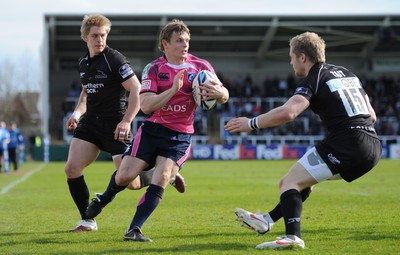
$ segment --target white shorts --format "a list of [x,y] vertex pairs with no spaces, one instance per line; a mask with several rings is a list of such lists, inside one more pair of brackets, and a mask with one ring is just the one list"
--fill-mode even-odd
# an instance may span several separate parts
[[317,152],[315,147],[313,147],[305,153],[298,161],[306,170],[318,183],[327,180],[335,180],[342,179],[342,178],[339,174],[333,175],[330,169]]

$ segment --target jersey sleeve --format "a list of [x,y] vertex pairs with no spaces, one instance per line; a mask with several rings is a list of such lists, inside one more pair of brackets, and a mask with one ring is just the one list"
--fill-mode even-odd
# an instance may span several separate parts
[[304,96],[309,102],[311,99],[313,94],[311,86],[308,86],[306,85],[310,83],[302,82],[297,86],[297,87],[294,93],[294,95],[300,95]]
[[310,101],[312,96],[312,93],[310,89],[306,87],[297,87],[295,91],[294,95],[301,95],[305,97],[306,99]]
[[113,64],[112,68],[118,79],[121,83],[127,80],[133,76],[135,75],[131,65],[124,55],[117,51],[115,51],[112,66]]
[[148,92],[152,92],[157,93],[157,65],[153,64],[155,63],[150,63],[143,69],[142,74],[142,80],[141,84],[142,84],[140,93]]

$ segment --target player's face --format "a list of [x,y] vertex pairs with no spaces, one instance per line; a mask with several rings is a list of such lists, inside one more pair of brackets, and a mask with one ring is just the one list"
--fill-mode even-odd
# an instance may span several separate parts
[[305,71],[305,65],[303,61],[304,57],[304,54],[300,54],[298,57],[292,50],[292,48],[290,48],[290,59],[291,59],[290,63],[292,66],[294,70],[295,75],[298,77],[306,77],[307,75]]
[[190,38],[189,34],[185,32],[181,33],[174,32],[169,42],[165,41],[164,42],[164,52],[169,62],[173,63],[174,64],[180,64],[184,63],[188,53],[189,48],[189,44]]
[[92,26],[94,27],[91,27],[89,33],[86,38],[87,46],[89,50],[90,56],[92,57],[101,53],[104,49],[106,45],[107,35],[107,31],[105,26],[100,27],[96,26]]

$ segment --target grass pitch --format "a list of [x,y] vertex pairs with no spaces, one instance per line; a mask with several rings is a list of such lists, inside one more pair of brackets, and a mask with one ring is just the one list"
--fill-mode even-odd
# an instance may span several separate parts
[[[65,175],[63,171],[64,163],[53,162],[45,165],[39,162],[26,163],[18,173],[0,174],[0,254],[134,254],[277,254],[291,254],[295,251],[258,251],[254,247],[261,242],[270,241],[284,234],[284,225],[282,220],[275,224],[271,233],[257,237],[255,233],[239,226],[235,220],[234,209],[239,207],[252,211],[260,209],[263,213],[273,208],[278,201],[279,195],[278,184],[280,179],[288,170],[294,161],[246,161],[187,161],[182,172],[188,185],[185,194],[180,194],[172,187],[168,187],[159,206],[142,228],[145,235],[153,239],[152,243],[123,242],[122,237],[133,216],[137,203],[144,191],[123,191],[103,211],[97,218],[99,231],[95,232],[71,233],[67,232],[80,219],[69,193]],[[307,249],[295,252],[301,254],[399,254],[400,244],[400,160],[381,160],[375,169],[360,179],[350,184],[343,181],[324,182],[316,186],[308,200],[303,204],[302,233]],[[86,169],[85,178],[89,186],[91,194],[104,191],[114,167],[111,162],[96,162]]]

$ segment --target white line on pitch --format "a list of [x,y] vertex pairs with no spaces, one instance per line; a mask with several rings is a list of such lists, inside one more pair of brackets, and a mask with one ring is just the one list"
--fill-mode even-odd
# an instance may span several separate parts
[[39,171],[43,169],[46,164],[42,164],[40,165],[34,169],[23,175],[22,178],[19,179],[11,183],[5,187],[0,191],[0,195],[6,194],[7,192],[19,184],[23,182],[29,178],[30,176]]

